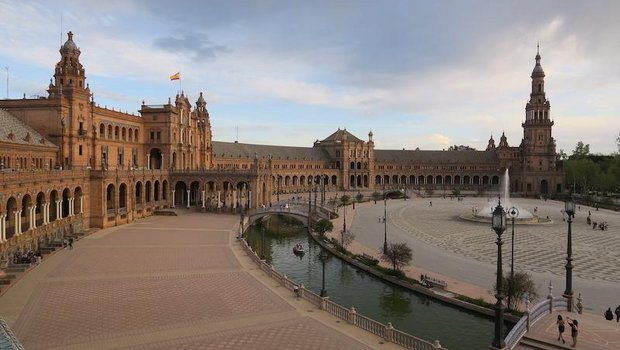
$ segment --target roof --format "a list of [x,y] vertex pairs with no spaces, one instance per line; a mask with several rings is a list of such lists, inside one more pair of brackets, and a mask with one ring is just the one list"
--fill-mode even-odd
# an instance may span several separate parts
[[47,147],[51,149],[58,149],[58,147],[44,137],[35,130],[10,113],[6,110],[0,108],[0,142],[6,143],[28,145]]
[[255,157],[268,159],[271,154],[274,160],[291,160],[295,159],[300,160],[329,161],[332,159],[325,150],[319,147],[298,147],[284,146],[262,145],[212,141],[214,158],[253,158]]
[[464,150],[458,151],[417,150],[374,150],[376,162],[385,162],[400,161],[418,163],[496,163],[498,160],[495,150],[483,151]]
[[363,141],[352,134],[345,129],[338,129],[338,130],[320,142],[341,141],[342,141],[346,138],[347,141],[362,142],[364,142]]

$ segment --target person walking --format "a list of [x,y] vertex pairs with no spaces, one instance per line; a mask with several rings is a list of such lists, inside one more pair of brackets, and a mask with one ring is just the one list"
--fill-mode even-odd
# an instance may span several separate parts
[[606,310],[606,311],[604,315],[606,320],[611,321],[614,319],[614,316],[612,311],[610,307]]
[[577,343],[578,333],[578,321],[567,317],[567,322],[568,324],[571,328],[571,336],[573,340],[573,344],[570,346],[575,347],[576,347]]
[[615,313],[617,322],[620,322],[620,306],[619,304],[615,310]]
[[69,249],[73,249],[73,238],[70,238],[68,239]]
[[563,334],[565,330],[565,322],[562,317],[561,315],[558,315],[556,323],[557,323],[558,329],[558,341],[560,341],[561,340],[563,344],[565,343],[565,339],[563,338]]

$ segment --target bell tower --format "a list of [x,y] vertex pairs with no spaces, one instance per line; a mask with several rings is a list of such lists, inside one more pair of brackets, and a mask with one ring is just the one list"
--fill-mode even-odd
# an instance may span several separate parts
[[73,40],[73,32],[68,32],[68,39],[61,47],[59,51],[61,55],[60,61],[56,64],[54,76],[54,83],[50,83],[48,91],[51,97],[57,95],[61,95],[65,93],[70,93],[78,91],[85,92],[88,90],[84,80],[86,80],[85,71],[79,60],[81,52]]
[[550,117],[550,104],[548,99],[546,98],[544,80],[545,74],[540,62],[541,58],[538,46],[535,58],[536,63],[531,75],[531,89],[530,98],[525,107],[525,121],[522,125],[524,134],[521,146],[522,151],[524,155],[523,164],[523,170],[530,171],[552,171],[556,169],[555,160],[556,147],[555,142],[552,136],[552,127],[554,124]]

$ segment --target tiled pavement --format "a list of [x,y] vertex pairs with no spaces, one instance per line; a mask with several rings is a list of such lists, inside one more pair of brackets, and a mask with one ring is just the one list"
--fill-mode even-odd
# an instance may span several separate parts
[[75,243],[72,250],[66,249],[53,255],[26,275],[0,298],[0,315],[7,320],[26,349],[344,349],[397,348],[392,344],[385,344],[379,339],[318,310],[303,300],[296,300],[289,291],[279,286],[252,263],[233,239],[237,216],[185,213],[178,217],[151,217],[129,225],[102,230]]

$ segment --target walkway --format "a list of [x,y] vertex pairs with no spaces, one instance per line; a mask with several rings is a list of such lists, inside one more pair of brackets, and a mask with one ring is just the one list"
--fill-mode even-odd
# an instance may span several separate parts
[[167,349],[171,348],[214,349],[396,349],[395,344],[383,344],[382,340],[318,310],[305,301],[295,299],[291,293],[269,278],[245,255],[234,239],[239,217],[178,211],[182,217],[155,216],[127,225],[99,231],[75,243],[73,250],[65,249],[46,259],[14,285],[0,299],[0,314],[9,324],[26,349]]
[[[610,322],[604,319],[603,315],[585,314],[580,315],[573,313],[562,312],[561,314],[565,319],[567,315],[572,319],[577,319],[579,323],[579,332],[577,349],[590,350],[620,349],[620,324],[615,321]],[[556,323],[558,312],[554,312],[535,323],[531,329],[527,336],[536,340],[540,340],[555,344],[561,344],[557,340],[558,333]],[[565,347],[569,349],[572,342],[570,334],[570,327],[567,326],[564,335],[566,342]],[[523,347],[516,349],[528,349]]]

